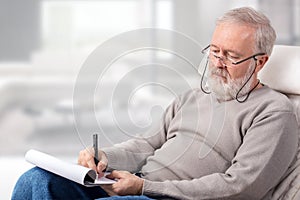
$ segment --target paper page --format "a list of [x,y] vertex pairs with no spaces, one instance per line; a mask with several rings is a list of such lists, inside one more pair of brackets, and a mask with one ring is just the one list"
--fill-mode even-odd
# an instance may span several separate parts
[[93,179],[96,179],[96,173],[95,171],[85,167],[79,165],[66,162],[44,153],[34,150],[30,150],[26,153],[25,157],[26,161],[27,161],[39,167],[71,180],[84,185],[84,181],[87,174]]
[[116,180],[113,180],[105,177],[110,173],[105,173],[103,177],[98,177],[98,175],[94,183],[95,184],[101,184],[99,185],[104,184],[112,184],[116,182]]
[[116,182],[116,180],[109,179],[104,176],[105,177],[97,177],[94,182],[86,181],[84,185],[87,186],[91,187],[94,186],[107,185],[112,184]]

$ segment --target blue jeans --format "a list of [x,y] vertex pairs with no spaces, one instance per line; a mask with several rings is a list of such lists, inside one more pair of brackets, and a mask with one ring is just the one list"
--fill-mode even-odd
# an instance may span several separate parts
[[129,200],[133,199],[138,200],[151,200],[151,198],[144,196],[115,196],[111,197],[100,187],[86,187],[84,186],[44,170],[37,167],[34,167],[22,175],[17,182],[13,191],[12,200],[44,200],[48,199],[55,200],[63,199],[65,200],[70,199],[74,200],[78,199],[82,200],[99,199],[97,198],[112,200]]

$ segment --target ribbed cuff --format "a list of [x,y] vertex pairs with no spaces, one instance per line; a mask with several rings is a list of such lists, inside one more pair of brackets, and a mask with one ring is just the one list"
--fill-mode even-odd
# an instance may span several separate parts
[[163,194],[164,192],[163,193],[164,188],[162,184],[162,182],[157,182],[151,181],[144,179],[143,190],[143,195],[155,196]]

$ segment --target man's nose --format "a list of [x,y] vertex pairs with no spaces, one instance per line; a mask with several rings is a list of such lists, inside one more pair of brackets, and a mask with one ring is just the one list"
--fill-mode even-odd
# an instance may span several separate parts
[[216,66],[221,68],[225,68],[226,66],[225,62],[224,61],[224,57],[220,56],[214,55],[216,63],[215,61],[215,64]]

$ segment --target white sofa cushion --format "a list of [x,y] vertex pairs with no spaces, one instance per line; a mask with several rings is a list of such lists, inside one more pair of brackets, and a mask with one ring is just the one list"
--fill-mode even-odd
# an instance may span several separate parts
[[293,46],[275,45],[271,56],[269,60],[259,74],[259,78],[261,82],[276,90],[280,91],[287,94],[296,94],[300,95],[300,46]]

